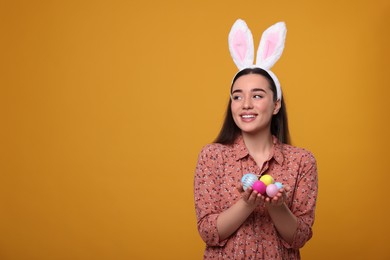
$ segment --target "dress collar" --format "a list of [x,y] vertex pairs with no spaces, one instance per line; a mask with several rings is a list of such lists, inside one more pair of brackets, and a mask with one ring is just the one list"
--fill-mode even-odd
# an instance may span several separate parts
[[[249,155],[249,151],[245,145],[242,135],[239,135],[234,142],[232,147],[233,151],[234,157],[236,160],[240,160]],[[283,161],[284,161],[283,150],[283,144],[279,142],[279,141],[276,136],[272,136],[273,140],[273,145],[271,153],[270,159],[274,158],[277,163],[281,165],[282,165]]]

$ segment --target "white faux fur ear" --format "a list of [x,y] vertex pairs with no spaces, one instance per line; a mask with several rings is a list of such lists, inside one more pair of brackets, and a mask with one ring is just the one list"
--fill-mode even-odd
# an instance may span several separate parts
[[254,51],[253,38],[252,34],[247,25],[243,20],[239,19],[234,23],[231,29],[228,39],[229,45],[229,49],[234,62],[239,69],[240,70],[247,67],[252,66],[254,61]]
[[269,70],[279,59],[282,54],[284,47],[286,36],[287,31],[286,26],[284,22],[278,22],[267,29],[267,30],[263,32],[257,52],[256,65],[262,68]]

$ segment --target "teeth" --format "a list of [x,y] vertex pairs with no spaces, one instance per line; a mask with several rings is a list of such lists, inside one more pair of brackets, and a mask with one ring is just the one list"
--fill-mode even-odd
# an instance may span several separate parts
[[243,118],[253,118],[256,116],[252,115],[242,115]]

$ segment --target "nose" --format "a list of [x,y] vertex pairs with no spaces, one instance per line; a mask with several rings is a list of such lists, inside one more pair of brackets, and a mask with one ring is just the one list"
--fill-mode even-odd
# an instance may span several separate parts
[[249,109],[253,108],[253,106],[252,101],[250,97],[245,97],[243,101],[243,109]]

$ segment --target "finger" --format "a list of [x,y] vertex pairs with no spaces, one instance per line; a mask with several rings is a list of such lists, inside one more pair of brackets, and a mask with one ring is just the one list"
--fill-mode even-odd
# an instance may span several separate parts
[[251,189],[249,188],[245,191],[241,192],[241,197],[246,200],[248,200],[250,197],[251,193]]
[[251,188],[249,188],[246,190],[248,201],[248,202],[253,203],[254,203],[254,202],[256,199],[258,193]]
[[244,192],[243,186],[244,185],[240,184],[239,185],[237,188],[240,193]]
[[257,191],[253,190],[250,196],[250,200],[251,198],[254,202],[257,198],[259,193]]

